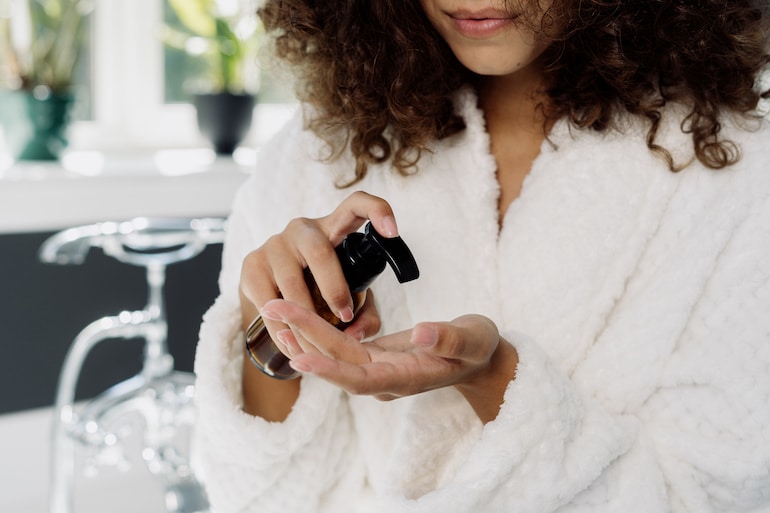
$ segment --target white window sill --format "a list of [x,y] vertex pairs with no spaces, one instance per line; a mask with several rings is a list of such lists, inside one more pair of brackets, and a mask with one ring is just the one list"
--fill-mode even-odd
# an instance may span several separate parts
[[59,162],[14,162],[8,154],[0,151],[0,233],[41,232],[104,221],[120,221],[135,217],[224,216],[228,214],[235,192],[255,166],[258,147],[278,130],[297,108],[292,105],[263,105],[256,108],[254,128],[232,157],[217,157],[197,132],[193,109],[185,111],[194,118],[185,124],[177,117],[171,125],[152,126],[145,131],[143,138],[130,137],[123,131],[81,125],[73,130],[72,143]]
[[[68,135],[70,150],[98,150],[110,152],[124,152],[132,150],[151,150],[167,148],[198,148],[210,146],[208,141],[199,133],[194,106],[187,104],[165,105],[155,113],[139,119],[127,117],[111,122],[77,122],[71,128]],[[296,104],[257,104],[254,109],[252,127],[242,142],[241,147],[256,148],[268,140],[293,114],[297,108]]]
[[254,167],[256,150],[238,149],[233,158],[216,157],[212,150],[205,149],[183,149],[123,154],[88,151],[71,151],[64,156],[61,163],[15,163],[0,160],[0,233],[11,233],[53,231],[68,227],[104,221],[120,221],[136,217],[223,216],[228,214],[235,192]]

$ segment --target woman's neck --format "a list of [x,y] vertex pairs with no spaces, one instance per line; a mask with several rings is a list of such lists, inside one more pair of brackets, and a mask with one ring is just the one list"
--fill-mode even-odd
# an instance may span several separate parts
[[547,104],[547,98],[542,91],[543,79],[542,68],[533,64],[511,75],[495,77],[483,77],[479,85],[479,105],[484,113],[491,146],[490,150],[496,159],[497,167],[497,177],[500,188],[500,194],[498,202],[499,222],[501,229],[505,214],[511,202],[519,196],[523,183],[540,151],[541,146],[549,127],[545,115]]
[[485,115],[488,124],[491,120],[497,124],[506,126],[510,129],[527,131],[543,134],[545,121],[544,110],[547,106],[547,97],[543,91],[544,80],[542,67],[538,62],[534,62],[528,66],[510,75],[481,77],[478,88],[479,104]]

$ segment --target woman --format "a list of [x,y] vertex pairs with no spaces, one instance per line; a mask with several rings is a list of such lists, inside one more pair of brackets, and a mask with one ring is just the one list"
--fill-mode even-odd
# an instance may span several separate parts
[[[258,170],[238,195],[230,221],[218,299],[204,320],[196,363],[200,409],[198,440],[203,475],[215,511],[551,512],[770,511],[770,223],[770,127],[760,115],[760,74],[768,62],[766,1],[614,1],[374,0],[342,2],[267,0],[259,14],[277,36],[275,49],[299,71],[303,109],[261,153]],[[332,248],[369,218],[380,233],[405,238],[422,270],[421,279],[403,286],[381,276],[359,315],[343,333],[316,316],[301,274],[309,266],[328,305],[344,322],[352,319],[351,299]],[[243,331],[258,314],[302,378],[282,382],[261,374],[243,354]]]

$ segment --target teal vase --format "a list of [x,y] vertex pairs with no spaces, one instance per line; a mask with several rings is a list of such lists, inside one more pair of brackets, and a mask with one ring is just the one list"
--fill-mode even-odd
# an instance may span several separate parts
[[36,95],[29,91],[21,90],[17,91],[0,91],[0,123],[2,123],[4,136],[13,157],[17,160],[27,161],[34,160],[50,161],[57,160],[68,143],[66,135],[70,122],[70,115],[74,101],[74,96],[66,94],[54,94]]

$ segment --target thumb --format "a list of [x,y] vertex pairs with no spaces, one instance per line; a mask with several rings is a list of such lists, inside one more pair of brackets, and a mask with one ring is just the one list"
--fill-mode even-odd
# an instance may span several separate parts
[[480,315],[465,315],[447,323],[429,322],[419,323],[412,329],[411,341],[414,346],[427,350],[440,357],[475,362],[488,360],[499,342],[499,333],[495,324],[489,319]]

